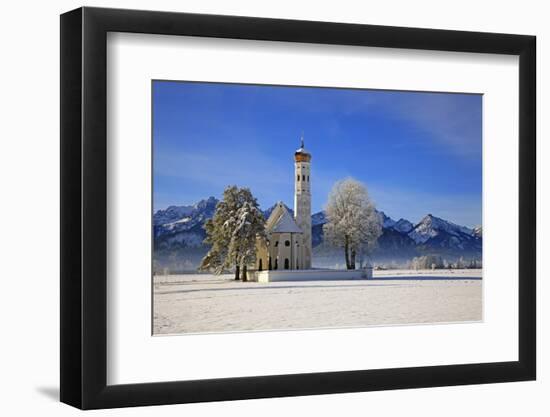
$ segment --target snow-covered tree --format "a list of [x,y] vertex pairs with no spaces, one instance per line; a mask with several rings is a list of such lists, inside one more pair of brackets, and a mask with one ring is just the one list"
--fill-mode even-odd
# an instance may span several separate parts
[[242,269],[242,280],[247,281],[247,265],[256,263],[256,243],[258,238],[265,239],[265,221],[262,213],[259,209],[256,200],[253,198],[244,201],[242,206],[238,210],[236,214],[237,218],[228,249],[228,259],[235,259],[237,265],[240,265]]
[[[205,243],[210,244],[211,248],[201,262],[199,270],[211,271],[217,274],[221,274],[226,268],[226,260],[228,252],[228,248],[232,233],[231,227],[228,222],[234,217],[238,209],[239,191],[236,186],[229,186],[224,190],[223,199],[217,203],[216,210],[212,219],[207,220],[204,227],[206,235]],[[236,269],[236,279],[239,279],[239,271]]]
[[255,248],[256,238],[265,238],[265,220],[257,202],[248,188],[239,188],[235,186],[228,186],[224,191],[223,198],[216,206],[216,210],[213,217],[204,224],[207,235],[205,242],[211,245],[211,249],[202,260],[199,269],[212,271],[217,274],[221,274],[225,270],[235,267],[235,279],[239,280],[241,268],[244,281],[246,277],[246,265],[255,261],[256,252]]
[[324,234],[328,241],[334,245],[344,249],[346,264],[347,269],[355,269],[356,256],[359,252],[362,258],[368,255],[375,246],[376,242],[382,231],[381,221],[369,196],[365,185],[358,181],[351,178],[347,178],[336,183],[331,190],[326,208],[327,223],[323,226]]

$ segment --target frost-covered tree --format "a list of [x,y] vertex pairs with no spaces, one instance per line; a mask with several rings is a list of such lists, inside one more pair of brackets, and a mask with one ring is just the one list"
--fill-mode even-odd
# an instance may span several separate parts
[[355,269],[356,257],[359,252],[362,258],[369,254],[375,246],[378,238],[382,232],[381,221],[369,196],[365,185],[355,179],[347,178],[336,183],[331,190],[326,208],[327,223],[323,226],[324,234],[328,241],[334,245],[344,249],[346,265],[347,269]]
[[423,255],[425,256],[416,257],[412,259],[411,265],[411,269],[419,270],[426,269],[441,269],[445,267],[445,263],[441,256],[437,255]]
[[256,252],[255,248],[256,238],[265,238],[265,220],[257,202],[248,188],[239,188],[235,186],[228,186],[224,191],[223,198],[217,205],[213,218],[204,223],[207,236],[204,242],[211,245],[211,249],[202,260],[199,269],[212,271],[217,274],[221,274],[225,270],[234,267],[236,281],[240,276],[241,267],[243,272],[243,279],[246,279],[246,265],[255,261]]

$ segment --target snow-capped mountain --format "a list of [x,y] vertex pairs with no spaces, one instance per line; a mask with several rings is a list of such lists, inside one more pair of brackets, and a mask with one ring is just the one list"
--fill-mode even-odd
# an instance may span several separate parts
[[191,214],[195,207],[193,206],[170,206],[164,210],[159,210],[154,214],[153,218],[153,222],[154,226],[172,223],[180,220]]
[[190,223],[194,220],[199,221],[203,218],[209,218],[213,216],[218,200],[214,197],[209,197],[208,199],[202,200],[193,205],[187,206],[170,206],[166,209],[155,212],[153,216],[153,226],[163,226],[169,229],[173,228],[180,224]]
[[430,239],[439,235],[443,232],[458,237],[465,235],[468,236],[474,236],[474,231],[466,227],[457,225],[434,216],[431,214],[426,215],[408,234],[416,243],[424,243]]
[[[378,211],[382,227],[382,235],[378,238],[377,247],[373,254],[373,258],[385,261],[390,260],[405,260],[424,254],[440,254],[452,258],[463,256],[481,259],[482,243],[482,226],[471,229],[428,214],[416,226],[408,220],[401,218],[397,222],[382,211]],[[164,210],[158,210],[153,216],[155,263],[161,265],[169,265],[170,269],[194,269],[209,249],[204,242],[206,235],[204,228],[205,222],[214,215],[217,199],[212,196],[193,205],[185,206],[171,206]],[[319,266],[323,266],[323,256],[327,259],[338,259],[342,256],[340,248],[333,248],[324,241],[323,225],[327,222],[325,213],[322,211],[312,214],[312,243],[314,250],[314,259],[320,261]],[[272,212],[274,205],[263,212],[266,220]],[[293,215],[293,210],[287,207],[288,211]]]
[[481,253],[482,241],[480,237],[476,235],[475,230],[462,226],[453,223],[434,216],[428,213],[407,235],[414,240],[419,245],[442,250],[455,250],[469,252],[477,252]]
[[412,230],[414,226],[411,222],[407,220],[402,218],[397,221],[388,216],[382,211],[377,211],[378,214],[382,223],[382,227],[385,229],[393,229],[399,232],[403,233],[407,233]]
[[171,206],[164,210],[157,211],[153,216],[153,223],[155,242],[155,248],[177,243],[186,246],[201,246],[206,235],[203,227],[206,221],[214,215],[216,205],[218,201],[215,197],[210,197],[191,206]]
[[482,227],[483,226],[479,225],[475,227],[474,227],[473,231],[475,236],[482,238]]
[[377,211],[378,214],[383,228],[389,228],[393,227],[396,223],[396,221],[389,217],[382,211]]
[[318,212],[312,215],[312,227],[316,226],[317,225],[322,225],[326,223],[326,216],[324,211],[320,211],[322,212]]
[[392,226],[393,229],[401,233],[409,233],[414,227],[414,225],[409,221],[405,219],[401,218]]

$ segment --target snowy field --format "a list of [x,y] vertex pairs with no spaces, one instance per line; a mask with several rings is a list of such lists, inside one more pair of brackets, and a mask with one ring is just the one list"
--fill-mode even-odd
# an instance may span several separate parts
[[154,334],[165,334],[300,329],[381,325],[482,321],[482,289],[481,270],[465,270],[423,271],[393,270],[389,271],[375,271],[373,280],[280,282],[262,283],[233,281],[231,275],[218,276],[201,274],[154,276]]

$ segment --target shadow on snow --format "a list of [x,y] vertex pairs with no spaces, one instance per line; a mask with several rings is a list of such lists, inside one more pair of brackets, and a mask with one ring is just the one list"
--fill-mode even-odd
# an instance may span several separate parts
[[[199,292],[225,291],[260,290],[302,289],[331,288],[337,288],[345,290],[352,290],[357,288],[376,287],[403,287],[409,285],[370,283],[376,281],[380,282],[385,281],[482,281],[481,277],[439,277],[435,276],[431,277],[420,276],[412,277],[408,277],[395,277],[381,278],[383,277],[368,279],[364,283],[349,286],[345,286],[332,284],[326,285],[321,284],[307,285],[290,285],[264,286],[267,284],[259,284],[256,286],[246,286],[226,288],[202,288],[185,290],[163,291],[155,292],[155,294],[173,294]],[[197,282],[191,283],[170,283],[170,285],[186,285],[197,284]],[[342,282],[355,282],[359,280],[344,280]],[[235,282],[233,281],[225,281],[228,282]]]

